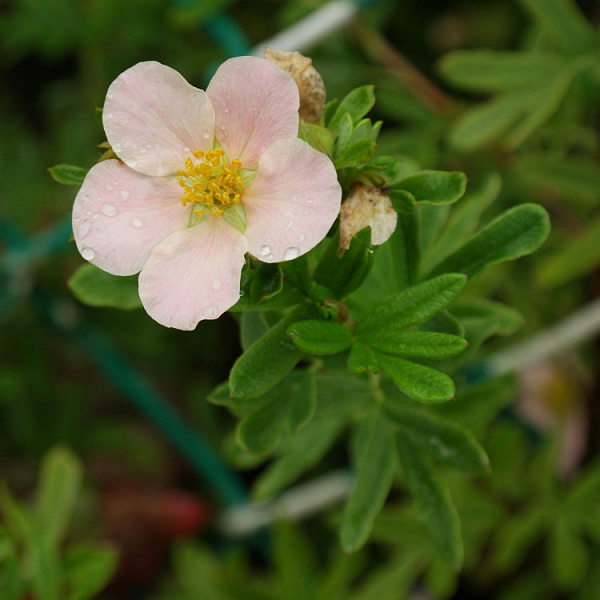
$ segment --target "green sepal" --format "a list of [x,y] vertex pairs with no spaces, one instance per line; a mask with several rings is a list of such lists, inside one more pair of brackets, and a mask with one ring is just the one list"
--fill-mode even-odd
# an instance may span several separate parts
[[269,263],[260,263],[254,274],[249,287],[249,296],[251,304],[256,304],[271,299],[282,291],[283,287],[283,274],[279,264]]
[[391,189],[402,190],[408,192],[414,197],[417,202],[422,202],[434,204],[448,204],[454,202],[464,195],[467,179],[464,173],[460,172],[449,172],[428,170],[424,170],[403,179],[395,184]]
[[74,273],[68,281],[68,285],[75,297],[83,303],[91,306],[116,308],[126,310],[142,307],[138,292],[137,275],[124,277],[112,275],[103,271],[94,265],[90,264],[84,264]]
[[300,121],[299,134],[300,139],[304,140],[314,149],[330,157],[332,156],[334,144],[334,136],[328,128],[315,124],[307,123],[304,121]]
[[354,128],[353,120],[347,112],[341,119],[337,128],[337,137],[335,141],[335,154],[336,160],[343,154],[350,142]]
[[48,169],[51,176],[57,183],[68,185],[80,185],[82,184],[89,169],[81,167],[65,164],[58,164]]
[[[189,215],[189,221],[188,226],[191,227],[202,224],[203,223],[212,216],[212,208],[211,206],[198,203],[194,203],[194,205]],[[197,215],[195,211],[199,211]]]
[[414,400],[426,403],[434,403],[451,401],[455,395],[455,385],[451,378],[445,374],[429,367],[399,358],[399,357],[375,351],[377,361],[382,371],[391,378],[401,391]]
[[389,196],[395,211],[400,214],[408,214],[414,212],[418,206],[415,198],[409,191],[392,188],[389,192]]
[[299,321],[289,326],[287,332],[290,337],[298,349],[305,353],[317,355],[327,355],[340,353],[348,349],[352,343],[352,334],[347,328],[340,324],[327,321],[315,320],[307,320],[305,321]]
[[227,223],[235,228],[243,234],[245,231],[247,223],[247,215],[244,206],[240,203],[232,204],[225,208],[222,216]]
[[315,271],[314,277],[316,281],[331,290],[335,298],[340,299],[344,298],[360,286],[373,266],[373,248],[370,243],[371,237],[371,231],[368,227],[361,230],[352,238],[350,246],[342,256],[338,256],[339,240],[339,229],[331,239]]
[[352,345],[347,364],[349,370],[355,373],[360,373],[368,370],[374,373],[379,373],[379,364],[375,352],[368,346],[358,340],[355,340]]

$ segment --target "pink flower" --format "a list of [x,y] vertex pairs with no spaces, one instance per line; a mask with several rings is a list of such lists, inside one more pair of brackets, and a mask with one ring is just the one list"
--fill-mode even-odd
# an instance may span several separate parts
[[297,138],[299,97],[297,85],[289,75],[268,60],[252,57],[240,57],[223,62],[205,92],[188,84],[177,71],[155,62],[139,63],[121,74],[109,87],[102,117],[108,141],[121,160],[103,160],[90,169],[76,198],[73,211],[73,229],[77,247],[84,258],[109,273],[125,276],[139,273],[139,295],[148,314],[164,326],[193,330],[201,319],[216,319],[238,301],[240,276],[246,251],[265,263],[291,260],[305,253],[323,239],[339,212],[342,193],[330,159]]

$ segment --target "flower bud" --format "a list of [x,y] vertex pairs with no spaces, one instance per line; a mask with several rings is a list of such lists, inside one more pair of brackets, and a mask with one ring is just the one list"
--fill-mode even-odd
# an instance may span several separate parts
[[315,123],[321,118],[325,105],[326,93],[323,80],[319,73],[312,65],[312,60],[297,52],[284,52],[267,48],[264,53],[265,58],[275,63],[282,69],[290,74],[295,81],[299,89],[300,101],[299,115],[302,120],[308,123]]
[[355,234],[368,225],[371,229],[371,244],[376,245],[381,245],[390,238],[396,228],[398,215],[394,209],[388,194],[384,190],[357,182],[341,206],[340,215],[340,244],[338,252],[340,255],[349,248],[351,240]]

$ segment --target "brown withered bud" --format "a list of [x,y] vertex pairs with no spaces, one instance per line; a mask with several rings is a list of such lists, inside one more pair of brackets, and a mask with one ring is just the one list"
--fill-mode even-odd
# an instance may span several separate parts
[[349,248],[351,240],[360,230],[367,226],[371,227],[371,243],[375,245],[381,245],[390,238],[396,228],[398,215],[394,209],[388,194],[382,189],[360,183],[356,183],[348,196],[341,205],[340,216],[340,243],[338,252],[340,256]]
[[301,119],[308,123],[314,123],[319,120],[325,107],[326,93],[323,80],[319,73],[312,65],[312,60],[297,52],[284,52],[266,48],[264,57],[273,62],[292,76],[299,88],[300,100],[299,115]]

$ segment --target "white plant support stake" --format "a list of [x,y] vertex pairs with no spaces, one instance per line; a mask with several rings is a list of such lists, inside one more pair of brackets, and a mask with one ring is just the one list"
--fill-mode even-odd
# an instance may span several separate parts
[[565,351],[597,335],[600,331],[600,300],[596,300],[572,314],[554,326],[517,345],[490,356],[486,361],[487,366],[492,374],[497,375],[515,371],[522,371],[533,365],[540,363]]
[[350,0],[335,0],[325,5],[278,34],[256,46],[253,50],[253,55],[262,57],[266,47],[281,51],[297,51],[301,52],[313,46],[347,23],[358,12],[358,5]]
[[231,537],[241,537],[249,535],[278,519],[297,520],[307,517],[341,501],[350,493],[354,481],[352,475],[346,471],[334,471],[288,490],[276,499],[270,502],[260,502],[247,504],[227,510],[219,521],[218,526],[222,533]]

